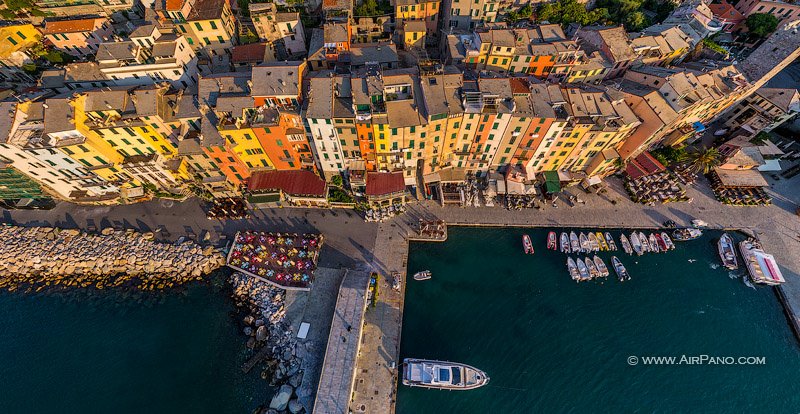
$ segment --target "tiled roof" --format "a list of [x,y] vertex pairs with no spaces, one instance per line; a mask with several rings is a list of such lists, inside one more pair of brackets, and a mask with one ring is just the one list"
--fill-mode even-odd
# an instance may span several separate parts
[[391,173],[385,172],[371,172],[367,174],[366,193],[367,196],[377,196],[400,192],[405,190],[405,184],[402,172],[395,172]]
[[265,57],[266,43],[253,43],[245,45],[235,46],[232,51],[232,63],[244,63],[263,62]]
[[275,190],[281,190],[286,194],[298,196],[306,196],[325,197],[327,184],[313,172],[306,170],[294,170],[292,171],[259,171],[252,174],[248,181],[248,191],[253,192]]
[[625,170],[626,174],[632,179],[638,179],[638,178],[654,174],[665,170],[664,166],[647,152],[644,152],[629,162]]
[[59,21],[51,21],[45,22],[45,26],[42,30],[43,34],[69,33],[90,31],[94,30],[96,18],[90,18],[88,19],[67,20]]

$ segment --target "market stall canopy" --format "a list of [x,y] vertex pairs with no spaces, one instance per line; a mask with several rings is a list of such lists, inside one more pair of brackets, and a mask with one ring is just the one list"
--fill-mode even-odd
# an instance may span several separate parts
[[769,185],[760,172],[756,170],[727,170],[719,168],[715,168],[714,171],[719,178],[721,185],[725,187],[766,187]]
[[543,174],[545,181],[545,186],[546,192],[551,194],[555,193],[560,192],[561,189],[560,184],[559,175],[557,171],[544,171]]

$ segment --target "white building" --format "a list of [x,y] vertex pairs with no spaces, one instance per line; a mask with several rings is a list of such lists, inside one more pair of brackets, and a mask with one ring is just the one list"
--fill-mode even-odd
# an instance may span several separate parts
[[336,78],[332,77],[310,78],[310,87],[308,97],[308,106],[303,118],[307,123],[306,127],[314,156],[318,165],[326,178],[339,173],[345,168],[345,162],[332,118],[334,118],[334,110],[333,87]]
[[169,82],[174,88],[183,89],[195,84],[198,71],[197,66],[197,57],[184,36],[178,36],[170,34],[161,34],[156,30],[146,34],[141,34],[129,41],[100,44],[96,57],[101,73],[116,84],[122,86],[145,85],[162,82]]

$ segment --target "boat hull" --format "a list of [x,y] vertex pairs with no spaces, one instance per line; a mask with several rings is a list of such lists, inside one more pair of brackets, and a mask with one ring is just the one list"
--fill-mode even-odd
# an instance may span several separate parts
[[[403,360],[403,370],[402,383],[407,386],[435,389],[456,390],[469,390],[478,388],[487,384],[490,379],[485,372],[469,365],[445,361],[430,360],[407,358]],[[436,381],[437,370],[446,369],[448,374],[452,373],[454,368],[459,370],[460,378],[460,382],[456,384]]]

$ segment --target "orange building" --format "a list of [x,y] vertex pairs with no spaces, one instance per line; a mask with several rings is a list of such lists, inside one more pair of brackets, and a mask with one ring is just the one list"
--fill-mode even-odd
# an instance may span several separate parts
[[553,55],[533,55],[529,64],[528,73],[534,76],[546,78],[549,74],[556,62],[556,57]]
[[359,147],[362,159],[365,161],[365,167],[367,171],[376,171],[376,166],[375,145],[373,135],[373,129],[369,121],[363,122],[356,121],[356,129],[358,137]]
[[279,170],[297,170],[310,167],[303,162],[311,160],[311,151],[302,128],[302,123],[298,115],[289,113],[283,113],[273,109],[267,109],[252,123],[251,127],[265,152],[275,168]]

